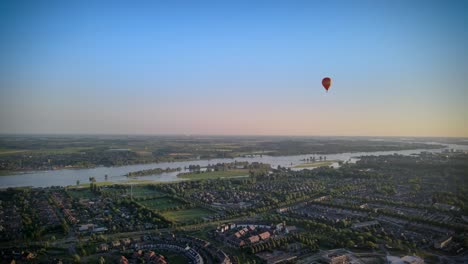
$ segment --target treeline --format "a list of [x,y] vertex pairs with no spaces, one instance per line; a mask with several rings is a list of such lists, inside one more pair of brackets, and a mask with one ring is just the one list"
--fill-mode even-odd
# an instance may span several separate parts
[[127,173],[127,174],[124,175],[128,177],[133,177],[144,176],[160,174],[170,172],[181,171],[181,169],[180,167],[176,168],[169,168],[169,167],[165,169],[159,168],[150,169],[137,171]]
[[349,152],[363,152],[386,151],[394,151],[410,149],[427,149],[442,148],[442,145],[434,145],[419,143],[396,142],[390,141],[350,140],[346,139],[299,139],[295,140],[284,140],[277,142],[267,141],[259,143],[258,148],[269,151],[269,155],[275,156],[282,155],[317,154],[329,154]]

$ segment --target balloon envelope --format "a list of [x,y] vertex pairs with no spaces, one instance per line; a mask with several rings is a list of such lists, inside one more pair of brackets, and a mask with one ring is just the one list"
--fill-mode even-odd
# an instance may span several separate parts
[[332,82],[331,78],[327,77],[325,77],[324,79],[323,77],[322,83],[323,87],[328,91],[328,90],[330,87]]

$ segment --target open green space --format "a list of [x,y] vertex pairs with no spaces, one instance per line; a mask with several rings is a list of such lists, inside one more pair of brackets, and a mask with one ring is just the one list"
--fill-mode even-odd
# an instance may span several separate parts
[[228,178],[243,176],[248,176],[250,172],[246,169],[235,169],[237,170],[220,171],[204,172],[196,173],[198,172],[178,174],[179,178],[195,180],[206,179]]
[[199,207],[194,207],[196,208],[185,209],[183,210],[171,211],[163,213],[162,215],[172,221],[174,221],[180,223],[184,223],[203,218],[203,217],[207,217],[214,214],[214,212],[210,210]]
[[175,199],[168,197],[162,197],[160,198],[142,201],[139,203],[149,208],[157,210],[163,210],[176,207],[184,204],[184,203]]
[[175,252],[173,252],[166,250],[156,250],[157,253],[162,255],[167,259],[168,263],[175,264],[183,264],[191,262],[186,257]]
[[331,160],[327,161],[322,161],[299,164],[292,167],[295,168],[308,168],[313,167],[328,166],[332,165],[334,163],[339,162],[335,160]]
[[0,170],[0,176],[8,176],[18,173],[18,172],[6,170]]
[[[135,185],[137,186],[133,186],[132,191],[133,197],[137,198],[146,197],[157,197],[166,195],[166,194],[157,190],[155,190],[149,186],[141,185]],[[130,187],[131,186],[127,187],[130,188]]]
[[49,155],[66,154],[77,153],[94,149],[91,147],[64,147],[66,148],[48,149],[47,148],[41,149],[16,149],[0,148],[0,155],[6,155],[19,154],[23,153],[26,154],[38,154]]
[[4,148],[0,148],[0,155],[4,155],[15,154],[26,152],[27,150],[12,149]]
[[93,198],[96,196],[91,190],[87,188],[82,188],[84,189],[72,189],[68,190],[68,192],[72,198],[81,199],[88,199]]
[[[132,188],[134,188],[134,195],[135,193],[135,186],[138,185],[138,186],[148,184],[153,184],[156,182],[152,180],[146,180],[132,179],[132,180],[117,182],[106,181],[98,182],[94,182],[95,185],[101,187],[105,186],[120,185],[136,185]],[[90,182],[86,182],[84,183],[80,183],[79,187],[75,185],[68,186],[69,189],[78,189],[89,188],[91,183]],[[149,193],[149,192],[150,191],[146,192]]]

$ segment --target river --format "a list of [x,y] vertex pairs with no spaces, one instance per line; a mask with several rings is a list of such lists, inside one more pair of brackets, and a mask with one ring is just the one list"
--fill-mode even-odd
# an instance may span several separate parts
[[[199,160],[179,162],[156,163],[112,167],[99,167],[87,169],[66,169],[46,171],[38,171],[4,176],[0,176],[0,188],[29,186],[36,187],[62,186],[75,185],[77,181],[84,183],[89,182],[89,177],[94,177],[99,182],[105,181],[119,183],[127,182],[130,178],[123,176],[129,172],[157,168],[182,168],[181,172],[172,172],[155,175],[136,177],[130,179],[146,180],[157,182],[165,182],[178,181],[177,174],[183,172],[188,172],[184,168],[190,165],[196,165],[205,166],[209,164],[224,163],[238,161],[269,163],[273,168],[279,165],[283,167],[291,167],[298,164],[305,163],[301,160],[314,156],[312,153],[307,155],[283,156],[267,156],[267,155],[242,158],[226,159]],[[394,151],[360,152],[320,155],[327,157],[327,160],[334,160],[356,162],[359,156],[370,155],[382,155],[395,154],[408,155],[417,154],[423,151],[436,152],[440,152],[447,148],[452,149],[468,151],[468,145],[462,145],[446,144],[446,148],[436,149],[421,149]],[[339,165],[336,163],[331,165],[335,167]],[[108,180],[105,179],[105,175],[108,175]]]

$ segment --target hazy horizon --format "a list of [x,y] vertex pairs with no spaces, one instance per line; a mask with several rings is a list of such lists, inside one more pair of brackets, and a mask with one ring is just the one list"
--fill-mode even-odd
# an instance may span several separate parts
[[468,140],[468,137],[426,136],[380,136],[378,135],[374,136],[352,135],[285,135],[277,134],[279,135],[263,134],[179,134],[175,133],[161,134],[155,134],[135,133],[131,134],[123,133],[118,134],[102,133],[0,133],[0,136],[5,137],[11,137],[9,136],[18,137],[27,136],[34,137],[84,137],[155,137],[229,137],[236,138],[234,137],[250,138],[260,137],[271,138],[346,138],[359,138],[382,139],[457,139]]
[[[0,33],[3,37],[0,47],[0,134],[34,134],[187,135],[306,136],[437,137],[468,137],[468,50],[468,34],[464,26],[468,24],[468,4],[464,1],[380,1],[282,2],[256,3],[239,1],[233,3],[207,2],[142,2],[137,6],[126,4],[40,3],[10,3],[0,2]],[[321,85],[321,79],[326,76],[333,78],[333,84],[327,94]]]

